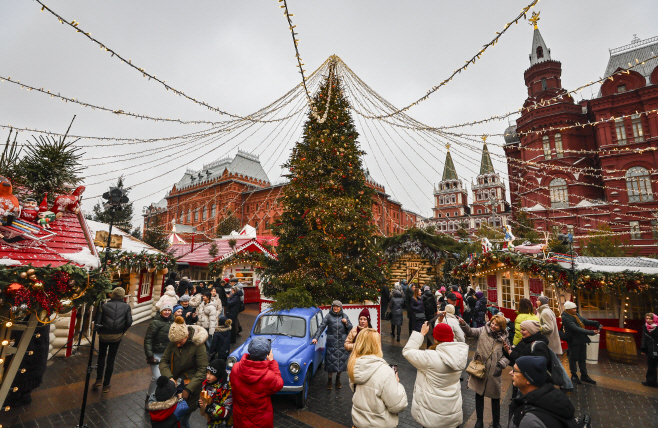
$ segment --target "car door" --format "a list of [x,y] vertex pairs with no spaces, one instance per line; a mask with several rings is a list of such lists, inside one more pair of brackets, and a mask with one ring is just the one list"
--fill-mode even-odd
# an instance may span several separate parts
[[[316,345],[315,344],[314,364],[314,368],[317,369],[324,358],[326,345],[326,340],[327,334],[325,329],[320,336]],[[313,319],[316,324],[316,332],[318,327],[322,322],[322,311],[318,311],[315,315]]]

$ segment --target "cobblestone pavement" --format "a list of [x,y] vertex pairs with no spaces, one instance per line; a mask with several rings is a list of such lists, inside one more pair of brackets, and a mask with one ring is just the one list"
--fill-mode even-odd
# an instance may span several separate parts
[[[569,396],[576,408],[577,415],[591,414],[594,428],[642,428],[658,426],[658,390],[642,386],[640,382],[644,377],[646,362],[642,359],[638,365],[626,365],[610,362],[604,350],[597,365],[588,365],[589,373],[599,384],[578,386]],[[145,393],[150,379],[150,370],[145,364],[143,352],[143,339],[148,323],[142,323],[132,327],[122,342],[115,366],[111,391],[106,394],[90,390],[85,422],[90,427],[150,427],[149,415],[143,409]],[[40,388],[34,391],[32,404],[0,412],[0,426],[5,427],[75,427],[78,422],[83,392],[88,349],[83,348],[81,353],[68,358],[51,361]],[[289,428],[320,427],[324,428],[351,427],[351,394],[346,373],[342,375],[343,389],[326,390],[326,372],[319,370],[311,380],[307,407],[298,410],[291,396],[273,396],[274,427]],[[390,337],[387,322],[382,329],[382,341],[384,357],[389,363],[398,365],[400,381],[404,384],[410,404],[416,375],[414,368],[402,357],[401,350],[407,339],[407,325],[403,326],[402,340],[399,344]],[[475,423],[474,393],[467,388],[467,374],[462,384],[464,428],[472,428]],[[245,340],[259,308],[254,304],[239,316],[244,329],[238,344]],[[509,370],[504,370],[503,379],[502,422],[507,420],[507,411],[512,391]],[[421,427],[411,418],[410,406],[400,414],[400,427]],[[191,427],[198,428],[206,426],[200,416],[192,415]],[[485,427],[491,422],[489,400],[485,400]],[[472,355],[474,343],[469,341]]]

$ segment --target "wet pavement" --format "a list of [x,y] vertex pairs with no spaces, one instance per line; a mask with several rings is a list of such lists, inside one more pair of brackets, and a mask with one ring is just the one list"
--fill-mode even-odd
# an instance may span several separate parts
[[[575,407],[577,416],[589,413],[595,428],[632,428],[658,427],[658,390],[641,385],[647,364],[642,356],[638,365],[626,365],[608,361],[606,352],[602,351],[597,365],[588,365],[589,375],[598,382],[598,386],[580,385],[569,396]],[[106,394],[90,390],[85,422],[90,427],[151,427],[150,418],[143,408],[146,389],[150,380],[150,369],[145,363],[143,351],[143,336],[149,324],[145,322],[132,327],[122,341],[115,365],[111,391]],[[75,427],[78,423],[82,399],[88,354],[83,347],[81,353],[65,359],[56,359],[50,362],[41,387],[34,391],[32,404],[0,412],[0,425],[5,428],[34,427]],[[311,380],[307,404],[304,409],[297,409],[292,396],[273,396],[274,426],[287,428],[318,427],[326,428],[351,427],[351,394],[346,373],[342,375],[343,389],[326,390],[326,372],[319,369]],[[382,338],[384,357],[389,363],[398,365],[400,382],[404,385],[410,404],[416,375],[414,368],[402,357],[401,352],[407,338],[407,326],[403,326],[402,340],[399,345],[389,334],[389,325],[385,321]],[[465,373],[462,385],[464,428],[472,428],[475,423],[475,410],[474,393],[467,388]],[[258,306],[251,303],[240,316],[244,331],[239,338],[238,345],[245,340],[257,314]],[[509,370],[504,370],[503,377],[502,421],[507,421],[507,409],[512,391]],[[400,415],[400,427],[421,427],[411,418],[410,405]],[[189,423],[196,428],[205,426],[205,421],[196,412]],[[489,400],[485,400],[485,427],[491,422]],[[472,356],[475,342],[469,341]]]

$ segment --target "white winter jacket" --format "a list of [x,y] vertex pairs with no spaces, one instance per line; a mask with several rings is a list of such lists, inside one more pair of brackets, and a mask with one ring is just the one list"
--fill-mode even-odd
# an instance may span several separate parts
[[353,392],[352,421],[357,428],[378,427],[398,427],[398,416],[407,406],[407,397],[403,385],[397,381],[394,371],[383,358],[372,355],[368,355],[357,358],[354,368],[354,383],[349,382]]
[[[460,326],[459,322],[456,317],[452,314],[446,312],[443,322],[447,324],[452,328],[454,336],[454,340],[458,342],[465,342],[465,336],[463,331]],[[435,325],[431,327],[437,326],[435,321]],[[437,321],[438,323],[438,318]]]
[[197,294],[191,298],[189,306],[197,308],[196,313],[198,320],[196,324],[206,329],[211,337],[214,333],[217,324],[218,316],[217,314],[216,305],[211,302],[206,303],[202,301],[202,294]]
[[211,297],[210,304],[214,305],[216,308],[217,317],[221,313],[223,308],[221,300],[220,300],[219,296],[213,296],[215,297]]
[[461,388],[460,377],[467,364],[469,346],[464,342],[445,342],[440,344],[433,350],[419,350],[424,341],[424,336],[414,330],[402,352],[403,356],[418,370],[414,388],[411,413],[414,420],[424,427],[430,428],[437,427],[453,428],[461,425],[463,421]]
[[165,293],[163,294],[155,305],[159,312],[161,307],[168,305],[172,306],[172,308],[178,303],[179,299],[177,295],[173,286],[169,284],[165,289]]

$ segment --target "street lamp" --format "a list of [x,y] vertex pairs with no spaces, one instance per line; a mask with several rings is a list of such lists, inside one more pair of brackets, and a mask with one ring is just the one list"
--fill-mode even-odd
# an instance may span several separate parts
[[566,234],[558,234],[557,239],[563,244],[569,244],[569,252],[571,259],[571,284],[572,288],[575,278],[575,270],[574,263],[575,259],[573,249],[573,236],[570,232]]
[[[107,201],[104,205],[105,209],[110,211],[110,220],[109,229],[104,258],[101,268],[101,272],[104,272],[108,260],[111,241],[111,234],[116,211],[121,211],[124,205],[128,203],[129,199],[126,195],[126,190],[115,187],[110,187],[110,190],[101,196]],[[102,325],[94,323],[91,339],[87,370],[79,423],[76,428],[88,428],[84,423],[84,420],[88,394],[89,385],[91,374],[98,366],[92,365],[93,359],[95,338],[97,330]],[[94,312],[92,307],[91,313],[93,317]]]

